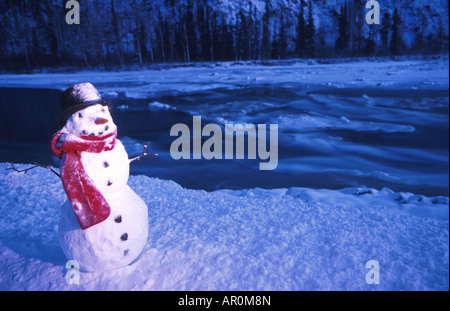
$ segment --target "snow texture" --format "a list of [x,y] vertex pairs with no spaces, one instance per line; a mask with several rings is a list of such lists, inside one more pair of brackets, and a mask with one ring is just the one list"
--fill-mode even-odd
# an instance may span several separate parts
[[92,84],[87,82],[88,83],[82,83],[75,85],[72,91],[72,93],[74,97],[82,99],[83,102],[97,101],[101,99],[100,95],[96,89]]
[[[73,271],[65,267],[66,260],[58,245],[57,230],[60,215],[59,209],[66,199],[61,182],[53,173],[41,168],[34,169],[25,174],[9,170],[10,164],[0,163],[0,205],[2,210],[0,248],[0,290],[449,290],[449,246],[448,197],[426,197],[409,193],[395,193],[389,189],[349,188],[338,190],[316,190],[305,188],[276,189],[222,190],[211,192],[185,189],[171,181],[139,176],[130,176],[129,184],[149,207],[149,237],[142,256],[137,262],[129,266],[101,273],[81,273],[79,284],[68,284],[65,277]],[[371,271],[365,265],[370,260],[378,260],[380,268],[380,284],[366,284],[366,274]],[[21,170],[30,165],[16,165]]]

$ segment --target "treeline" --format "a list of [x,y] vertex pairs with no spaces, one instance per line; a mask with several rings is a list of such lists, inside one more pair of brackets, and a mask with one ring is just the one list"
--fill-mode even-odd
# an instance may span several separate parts
[[448,28],[438,25],[439,32],[429,35],[424,30],[427,14],[425,4],[422,20],[413,31],[415,37],[413,44],[406,44],[402,32],[404,24],[398,8],[382,10],[382,24],[369,26],[365,22],[364,0],[339,1],[343,4],[332,7],[325,5],[326,1],[293,0],[289,1],[263,0],[256,2],[240,0],[233,1],[217,0],[141,0],[119,1],[108,0],[86,1],[80,0],[80,24],[67,25],[65,18],[68,9],[64,8],[67,1],[57,0],[24,0],[20,1],[2,0],[0,4],[0,57],[2,69],[12,71],[29,71],[36,68],[67,66],[107,69],[132,65],[144,66],[148,64],[163,62],[229,61],[242,60],[260,60],[294,58],[373,56],[395,55],[417,51],[423,53],[439,53],[448,51]]

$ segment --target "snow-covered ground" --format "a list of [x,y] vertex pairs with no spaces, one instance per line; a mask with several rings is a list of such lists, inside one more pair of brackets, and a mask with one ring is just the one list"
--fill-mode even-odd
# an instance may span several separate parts
[[[149,206],[149,238],[143,257],[133,265],[104,273],[81,273],[80,284],[68,284],[65,276],[71,272],[57,241],[58,210],[67,198],[59,178],[46,169],[36,168],[25,174],[12,171],[8,163],[0,163],[0,290],[449,290],[449,197],[394,191],[387,187],[369,188],[361,186],[335,190],[289,187],[269,189],[221,190],[211,192],[187,189],[172,181],[144,176],[130,176],[129,184]],[[273,62],[270,66],[247,63],[222,63],[129,72],[110,72],[44,73],[29,75],[0,75],[0,86],[63,89],[74,83],[91,81],[106,98],[152,99],[145,104],[151,112],[198,109],[200,115],[216,121],[255,122],[254,116],[280,123],[281,136],[298,145],[299,150],[320,149],[322,157],[280,158],[279,167],[288,171],[322,170],[331,163],[337,167],[351,161],[361,167],[374,167],[385,183],[397,175],[409,180],[438,181],[448,191],[448,158],[448,150],[420,149],[393,144],[383,149],[378,141],[372,146],[350,138],[331,137],[324,129],[345,130],[355,133],[381,132],[384,138],[396,133],[407,135],[420,131],[420,125],[439,124],[438,132],[445,127],[442,111],[435,113],[435,109],[448,109],[448,55],[434,60],[378,60],[324,64],[314,61]],[[280,110],[272,110],[280,103],[266,99],[198,105],[175,106],[171,103],[152,100],[167,94],[191,94],[219,89],[237,90],[265,85],[293,88],[347,90],[352,88],[365,90],[352,97],[353,106],[348,106],[336,92],[329,98],[318,92],[309,95],[307,103],[293,99]],[[421,92],[438,90],[444,100],[427,99],[430,93],[420,93],[421,99],[403,101],[374,96],[378,90]],[[367,284],[365,276],[373,270],[365,265],[371,259],[379,263],[379,284]],[[393,166],[369,162],[377,157],[396,161]],[[126,138],[125,148],[136,148],[137,140]],[[428,162],[433,169],[430,174],[424,171]],[[338,115],[324,113],[338,109]],[[31,164],[21,164],[16,167],[24,169]],[[351,157],[338,158],[337,154]],[[306,107],[312,111],[302,111]]]
[[318,85],[341,87],[387,87],[391,88],[408,86],[411,90],[448,87],[448,55],[435,60],[411,59],[401,61],[385,60],[363,60],[330,64],[325,64],[314,61],[306,62],[302,60],[285,62],[274,62],[270,66],[248,62],[228,62],[199,64],[191,66],[182,66],[164,69],[114,72],[86,71],[67,73],[7,74],[0,75],[0,87],[35,87],[66,90],[67,85],[89,81],[97,87],[103,95],[113,96],[123,93],[130,98],[144,98],[165,92],[170,93],[178,93],[200,91],[218,88],[238,88],[251,85],[267,83],[272,84],[281,84],[302,83],[307,86]]
[[[145,201],[149,208],[150,235],[144,255],[134,265],[103,273],[81,273],[80,284],[68,284],[65,277],[73,271],[65,268],[66,260],[57,243],[57,227],[60,207],[67,198],[58,177],[43,168],[36,168],[25,174],[9,170],[10,164],[0,163],[1,210],[0,227],[0,290],[449,290],[449,227],[448,198],[416,196],[410,193],[395,193],[389,189],[348,188],[338,191],[297,188],[265,190],[257,189],[236,191],[222,190],[211,192],[184,189],[174,182],[141,176],[130,176],[129,184]],[[371,270],[365,266],[370,259],[379,262],[379,284],[366,284],[366,276]],[[30,165],[16,165],[23,170]]]

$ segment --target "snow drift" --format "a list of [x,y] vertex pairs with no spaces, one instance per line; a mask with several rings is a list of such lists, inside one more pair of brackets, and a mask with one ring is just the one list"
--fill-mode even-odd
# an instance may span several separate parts
[[[3,216],[0,220],[0,290],[449,290],[449,246],[448,197],[426,197],[409,193],[395,193],[389,189],[349,188],[338,190],[315,190],[306,188],[229,190],[211,192],[185,189],[171,181],[141,176],[130,176],[129,184],[149,207],[149,236],[144,255],[134,265],[102,273],[80,273],[80,284],[68,284],[65,277],[70,271],[64,267],[67,261],[57,244],[57,228],[60,207],[66,199],[61,182],[54,174],[42,168],[34,169],[25,174],[9,170],[10,164],[0,162],[0,206]],[[365,276],[369,271],[365,264],[370,260],[376,260],[380,266],[380,284],[367,284]],[[21,170],[31,165],[15,165]]]

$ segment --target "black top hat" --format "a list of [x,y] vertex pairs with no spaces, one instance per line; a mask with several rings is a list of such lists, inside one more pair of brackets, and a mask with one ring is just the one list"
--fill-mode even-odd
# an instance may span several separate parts
[[59,122],[61,126],[65,125],[68,119],[72,115],[76,112],[83,109],[96,104],[100,104],[104,106],[108,106],[112,110],[112,105],[110,101],[102,98],[96,88],[90,83],[86,82],[73,85],[63,92],[60,101],[62,112],[59,118]]

